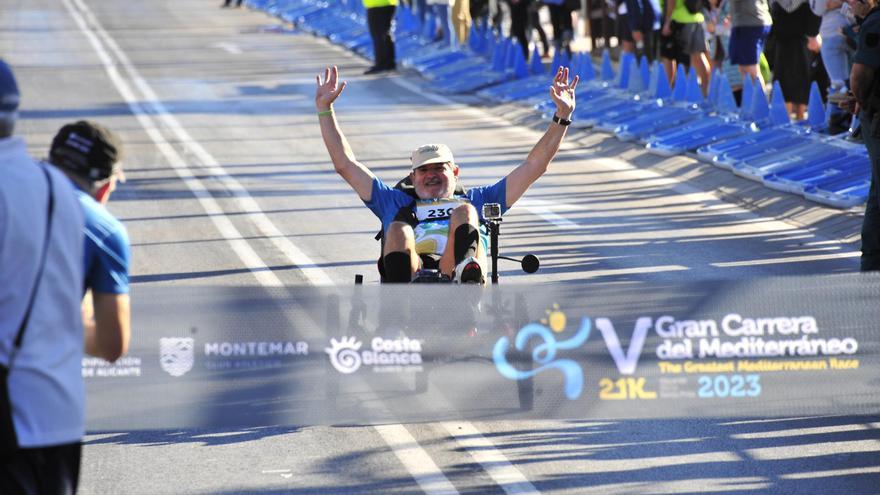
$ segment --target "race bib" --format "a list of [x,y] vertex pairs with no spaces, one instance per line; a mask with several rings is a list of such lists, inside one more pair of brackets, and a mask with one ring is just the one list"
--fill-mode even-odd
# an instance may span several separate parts
[[450,198],[444,199],[420,200],[416,201],[415,210],[416,217],[419,222],[448,219],[455,208],[463,204],[468,204],[469,200],[462,198]]

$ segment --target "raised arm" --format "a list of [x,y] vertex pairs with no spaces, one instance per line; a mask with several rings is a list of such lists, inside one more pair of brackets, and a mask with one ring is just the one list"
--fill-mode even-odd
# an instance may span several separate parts
[[[550,163],[558,151],[567,130],[567,126],[551,122],[546,132],[533,148],[524,162],[515,169],[507,176],[506,185],[506,202],[508,208],[512,206],[538,178],[546,172]],[[569,84],[569,69],[560,67],[550,88],[550,96],[556,106],[556,117],[569,121],[575,108],[575,90],[579,80],[577,75]]]
[[317,85],[315,101],[322,137],[326,148],[334,165],[335,171],[346,180],[362,200],[367,201],[371,200],[373,173],[364,165],[356,160],[350,146],[339,127],[332,108],[332,104],[346,87],[346,82],[338,83],[338,73],[337,66],[325,68],[323,77],[316,75]]

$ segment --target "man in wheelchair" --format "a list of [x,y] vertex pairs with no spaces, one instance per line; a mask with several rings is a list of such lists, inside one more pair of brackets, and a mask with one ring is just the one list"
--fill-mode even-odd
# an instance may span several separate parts
[[339,82],[337,67],[325,69],[323,76],[317,76],[316,105],[323,140],[336,170],[354,190],[365,204],[381,220],[384,242],[380,267],[384,265],[384,282],[409,283],[420,269],[439,269],[440,273],[458,283],[486,284],[487,239],[480,230],[482,204],[500,203],[502,213],[512,206],[538,178],[546,172],[564,137],[575,107],[574,91],[578,82],[577,75],[569,83],[569,69],[558,69],[550,87],[550,96],[556,106],[556,113],[547,130],[522,163],[497,183],[464,191],[459,185],[460,168],[456,165],[451,150],[443,144],[422,145],[411,153],[412,166],[409,178],[413,188],[409,193],[390,187],[377,178],[366,166],[357,161],[334,115],[332,104],[345,88],[346,82]]

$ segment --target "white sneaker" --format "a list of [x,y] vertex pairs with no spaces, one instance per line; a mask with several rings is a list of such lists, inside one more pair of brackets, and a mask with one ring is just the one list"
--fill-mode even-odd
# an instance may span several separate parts
[[486,280],[484,274],[485,271],[477,258],[473,257],[468,257],[461,261],[455,268],[453,275],[453,282],[463,284],[485,284]]

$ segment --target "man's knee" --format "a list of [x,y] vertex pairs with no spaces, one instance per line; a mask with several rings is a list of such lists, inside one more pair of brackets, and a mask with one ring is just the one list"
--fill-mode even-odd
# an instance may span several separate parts
[[469,225],[478,226],[479,222],[479,216],[474,205],[467,203],[457,206],[452,212],[450,218],[451,224],[456,225],[471,224]]
[[412,226],[404,222],[399,221],[395,221],[390,223],[385,233],[385,253],[404,250],[408,246],[414,242],[414,231]]

